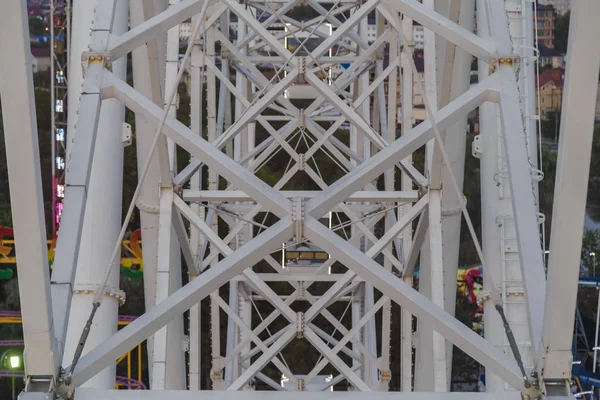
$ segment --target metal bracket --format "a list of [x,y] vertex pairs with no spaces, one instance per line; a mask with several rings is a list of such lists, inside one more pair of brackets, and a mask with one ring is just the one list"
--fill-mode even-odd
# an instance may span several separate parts
[[181,185],[173,185],[173,190],[174,194],[180,197],[184,196],[183,195],[183,186]]
[[[24,392],[35,393],[45,400],[50,400],[55,398],[54,394],[56,389],[55,380],[54,376],[27,376],[27,371],[25,370],[26,377]],[[60,368],[61,373],[64,373],[64,369]]]
[[544,179],[544,172],[541,170],[536,168],[532,168],[531,171],[532,178],[535,182],[539,182]]
[[489,65],[489,75],[493,74],[499,66],[517,66],[520,62],[520,58],[516,56],[512,55],[507,56],[498,58],[491,58]]
[[298,121],[298,127],[300,130],[304,130],[306,126],[306,120],[305,109],[301,108],[299,111],[297,119]]
[[123,124],[122,137],[122,141],[125,147],[131,145],[132,141],[132,129],[130,124],[126,123]]
[[297,299],[300,300],[306,300],[306,288],[303,281],[299,281],[301,282],[298,282],[298,287],[297,289],[299,294],[298,295]]
[[483,289],[485,290],[481,290],[477,295],[477,304],[480,306],[482,306],[484,302],[490,299],[491,297],[491,293],[489,290]]
[[304,214],[304,201],[302,197],[295,197],[292,206],[292,218],[294,222],[295,226],[295,230],[294,241],[297,243],[302,243],[304,236],[303,237]]
[[184,352],[188,352],[190,349],[190,339],[189,335],[184,335],[184,337],[182,343],[182,348]]
[[305,57],[298,57],[297,60],[298,74],[296,80],[299,83],[304,83],[305,81],[306,66],[306,62]]
[[472,155],[476,158],[480,159],[482,157],[483,153],[483,143],[481,135],[475,135],[472,144]]
[[107,52],[83,52],[81,57],[82,63],[82,67],[84,76],[85,78],[85,73],[89,65],[93,63],[102,63],[104,67],[112,72],[112,57],[111,53]]
[[[117,287],[105,286],[104,291],[104,295],[106,296],[115,298],[121,306],[126,302],[126,296],[125,292],[121,290]],[[94,294],[97,289],[100,285],[92,284],[77,284],[73,290],[73,294]]]
[[72,382],[67,384],[64,380],[63,376],[67,372],[61,369],[61,375],[58,379],[57,384],[55,391],[62,399],[67,400],[73,399],[75,388],[72,383]]
[[222,381],[223,379],[223,370],[222,368],[218,369],[213,368],[210,372],[210,377],[213,382]]
[[298,168],[300,171],[304,171],[306,166],[306,162],[305,155],[304,153],[300,153],[298,154],[299,158],[298,163]]
[[296,328],[297,332],[296,337],[301,340],[304,336],[305,322],[305,316],[303,312],[299,312],[297,313],[296,314]]
[[136,207],[141,211],[151,214],[158,214],[159,212],[159,207],[157,206],[150,205],[140,202],[142,201],[137,200],[136,203]]
[[380,371],[380,380],[383,382],[389,382],[391,379],[391,371],[387,370],[384,370]]
[[296,386],[297,391],[306,391],[306,384],[304,379],[297,379]]

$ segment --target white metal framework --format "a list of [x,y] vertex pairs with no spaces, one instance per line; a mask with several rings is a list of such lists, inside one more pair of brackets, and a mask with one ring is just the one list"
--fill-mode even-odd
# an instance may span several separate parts
[[52,231],[53,235],[57,234],[63,207],[65,178],[66,172],[66,148],[68,96],[68,84],[67,75],[69,60],[70,26],[71,16],[71,0],[52,0],[50,4],[50,38],[51,60],[50,74],[51,90],[51,132],[52,188]]
[[[2,101],[20,274],[31,279],[20,280],[26,351],[27,387],[21,398],[36,399],[51,391],[65,398],[196,398],[185,390],[245,391],[234,394],[202,394],[207,397],[282,396],[275,393],[253,394],[257,379],[277,391],[308,391],[328,366],[337,371],[319,391],[346,381],[352,391],[389,391],[391,343],[400,340],[402,391],[447,392],[454,344],[487,369],[488,391],[515,393],[475,394],[471,397],[510,398],[517,396],[568,395],[572,322],[577,284],[573,277],[578,258],[582,218],[561,217],[570,208],[583,213],[586,175],[571,181],[573,200],[558,188],[554,215],[562,224],[553,237],[547,288],[537,209],[537,179],[530,40],[514,41],[533,34],[529,1],[477,1],[478,36],[473,33],[474,0],[304,0],[237,1],[233,0],[82,0],[74,2],[70,90],[82,81],[77,112],[71,112],[65,203],[51,280],[48,276],[43,242],[23,250],[19,233],[32,228],[41,239],[44,232],[31,76],[27,43],[24,1],[10,0],[0,20],[0,46],[12,60],[0,59],[0,94],[19,93],[15,102]],[[481,136],[483,252],[474,238],[484,268],[486,335],[485,339],[453,317],[461,213],[474,234],[462,194],[466,115],[479,107]],[[599,36],[600,6],[593,0],[573,3],[569,60],[589,57],[579,52],[591,50],[593,61],[568,64],[566,96],[558,180],[582,166],[574,165],[579,150],[589,154],[594,95],[585,79],[596,79],[600,64],[598,44],[585,50],[573,38]],[[145,314],[116,332],[118,302],[123,300],[115,264],[126,224],[119,234],[124,107],[135,113],[139,184],[125,222],[136,205],[140,212],[143,236]],[[147,338],[151,390],[171,390],[164,393],[113,392],[115,360]],[[307,342],[321,357],[308,371],[301,371],[280,354],[300,341]],[[425,74],[423,83],[413,61],[412,20],[425,26]],[[185,72],[191,104],[190,127],[176,119],[177,89]],[[211,335],[211,388],[201,382],[201,336]],[[417,90],[424,97],[427,119],[414,127],[412,97]],[[192,31],[184,58],[179,60],[179,25],[191,18]],[[401,307],[402,337],[390,338],[392,301]],[[201,330],[201,300],[210,300],[211,332]],[[480,82],[469,87],[471,56],[479,60]],[[177,148],[186,152],[191,160],[183,170],[177,170]],[[132,53],[133,87],[125,79],[125,59]],[[412,165],[412,155],[425,147],[425,166]],[[311,8],[312,18],[291,17],[298,6]],[[93,229],[100,231],[97,252],[89,243]],[[419,291],[412,286],[416,266],[420,267]],[[260,314],[255,302],[268,305],[269,315]],[[190,319],[187,340],[184,334],[183,313]],[[281,151],[288,165],[277,165],[274,160]],[[558,327],[553,314],[569,314]],[[267,364],[275,365],[277,376],[266,374]],[[182,286],[184,265],[190,282]],[[293,98],[303,88],[303,102]],[[334,310],[347,309],[349,318]]]

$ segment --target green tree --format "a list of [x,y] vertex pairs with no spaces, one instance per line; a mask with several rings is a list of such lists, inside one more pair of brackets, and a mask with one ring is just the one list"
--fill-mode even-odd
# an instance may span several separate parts
[[588,212],[591,218],[596,221],[600,220],[600,124],[596,124],[591,152],[591,159],[589,177],[587,200]]
[[581,261],[584,272],[591,276],[595,276],[600,275],[600,260],[596,261],[596,257],[600,257],[600,230],[588,230],[584,232],[582,243],[581,256]]
[[554,44],[555,50],[561,53],[566,53],[567,49],[568,35],[569,30],[570,10],[563,15],[558,15],[555,20],[555,25]]
[[541,133],[543,137],[554,140],[558,139],[560,128],[560,112],[548,112],[545,117],[541,119]]

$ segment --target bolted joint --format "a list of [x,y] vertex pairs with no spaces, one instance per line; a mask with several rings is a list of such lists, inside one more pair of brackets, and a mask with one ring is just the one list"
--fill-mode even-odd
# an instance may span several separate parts
[[297,57],[297,65],[299,73],[298,74],[296,81],[299,83],[304,83],[305,81],[306,67],[306,62],[305,57]]
[[498,65],[498,62],[496,58],[492,58],[490,59],[489,68],[489,75],[493,74],[496,70]]
[[296,390],[299,391],[306,391],[306,384],[304,379],[297,379],[296,386]]
[[380,378],[382,382],[389,382],[391,379],[391,371],[387,370],[384,370],[380,371]]
[[[524,385],[527,386],[522,390],[521,395],[523,400],[538,400],[542,398],[542,394],[538,384],[532,384],[528,385]],[[567,388],[570,386],[565,384],[565,387]]]
[[493,74],[499,67],[517,67],[520,62],[520,58],[510,55],[506,56],[497,58],[491,58],[489,65],[489,75]]
[[173,185],[173,190],[174,194],[180,197],[184,196],[183,195],[183,186],[181,185]]
[[68,384],[59,384],[54,392],[64,400],[69,400],[73,399],[75,389],[72,383],[67,385]]
[[306,162],[305,155],[304,153],[300,153],[298,154],[299,158],[298,163],[298,168],[300,171],[304,171],[306,167]]
[[502,57],[504,58],[499,58],[498,62],[500,66],[512,66],[518,64],[520,61],[521,60],[517,57]]
[[488,290],[484,289],[479,292],[476,297],[477,297],[477,305],[481,307],[482,307],[485,302],[491,299],[491,292]]
[[302,107],[299,111],[298,118],[297,116],[298,127],[300,130],[304,130],[306,127],[306,118],[305,111]]
[[296,328],[297,332],[296,336],[299,340],[300,339],[304,338],[305,320],[305,316],[303,312],[300,312],[296,313]]
[[297,243],[301,243],[303,240],[304,211],[304,200],[300,197],[295,197],[292,206],[292,218],[294,222],[295,227],[295,231],[294,240]]
[[106,68],[112,72],[112,54],[108,52],[84,52],[81,57],[83,70],[86,71],[90,64],[95,64],[100,63]]
[[[126,296],[125,292],[116,287],[108,286],[104,286],[104,296],[116,299],[120,305],[124,304],[126,300]],[[94,294],[99,287],[99,285],[93,284],[76,284],[72,292],[74,294]]]
[[219,382],[223,380],[223,369],[217,369],[213,368],[210,372],[210,377],[213,383],[215,382]]
[[306,300],[306,288],[303,281],[299,281],[301,282],[298,282],[298,286],[297,291],[298,289],[298,295],[297,299],[300,300]]

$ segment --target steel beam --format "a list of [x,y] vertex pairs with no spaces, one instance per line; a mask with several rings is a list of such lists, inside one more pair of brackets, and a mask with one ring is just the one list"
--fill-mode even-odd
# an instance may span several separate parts
[[[114,60],[127,55],[135,49],[154,39],[160,34],[165,32],[194,15],[200,13],[205,1],[193,0],[186,0],[175,6],[170,7],[166,10],[142,23],[136,26],[129,31],[115,38],[108,49]],[[212,4],[215,0],[206,0]]]
[[[82,89],[78,117],[78,132],[77,139],[73,144],[66,176],[64,211],[61,217],[61,233],[56,246],[53,271],[51,276],[52,304],[55,321],[56,336],[60,346],[64,349],[67,335],[67,328],[78,260],[91,174],[102,99],[100,93],[103,77],[106,71],[104,68],[105,58],[88,64]],[[96,16],[91,37],[90,51],[102,53],[105,51],[112,28],[116,4],[116,0],[100,3],[96,11]]]
[[[198,399],[198,393],[182,391],[162,391],[158,392],[148,391],[129,391],[103,390],[82,388],[79,392],[81,397],[90,400],[162,400],[166,398],[177,400],[194,400]],[[400,393],[394,394],[398,399],[407,400],[520,400],[520,392],[505,392],[492,394],[484,393],[418,393],[406,394]],[[203,391],[202,395],[204,400],[276,400],[281,398],[282,394],[275,391]],[[313,392],[309,393],[289,391],[284,396],[291,400],[303,400],[308,396],[317,400],[361,400],[365,398],[364,392]],[[385,400],[390,398],[390,393],[369,393],[369,398],[375,400]],[[22,400],[42,400],[34,394],[25,393],[21,395]]]
[[[202,138],[196,135],[188,128],[173,118],[167,118],[164,127],[166,135],[197,158],[203,159],[206,164],[220,169],[222,175],[238,187],[244,190],[262,204],[266,206],[280,218],[290,214],[292,207],[290,202],[271,187],[239,165]],[[113,77],[105,88],[108,96],[114,96],[135,112],[142,113],[149,119],[158,122],[163,110],[138,93],[125,83]]]
[[538,365],[544,379],[567,380],[571,373],[572,356],[571,349],[581,253],[581,239],[584,226],[590,160],[594,129],[594,106],[597,100],[596,86],[589,83],[597,81],[600,68],[600,43],[582,41],[584,37],[600,36],[600,26],[597,22],[600,17],[600,3],[592,0],[583,0],[572,4],[568,48],[569,61],[566,68],[565,91],[563,96],[559,142],[559,149],[552,219],[552,224],[548,270],[548,284],[545,301],[540,359]]
[[384,0],[390,7],[418,22],[425,27],[430,30],[467,51],[479,59],[487,62],[496,55],[496,47],[493,41],[479,37],[468,30],[460,26],[432,10],[427,8],[416,0],[408,0],[398,1]]
[[328,230],[312,217],[306,217],[305,224],[305,231],[308,238],[313,241],[320,243],[321,247],[371,283],[380,291],[402,306],[407,308],[414,315],[432,324],[433,328],[476,360],[504,379],[512,386],[516,388],[523,388],[523,380],[515,361],[503,352],[490,344],[470,329],[438,307],[432,302],[416,292],[410,287],[338,236]]
[[539,354],[542,331],[544,308],[543,300],[546,296],[546,280],[544,268],[543,251],[541,244],[535,195],[533,189],[534,184],[525,141],[524,128],[519,105],[519,95],[513,67],[501,67],[499,72],[507,84],[500,90],[500,109],[502,129],[510,182],[511,195],[521,268],[522,277],[524,284],[531,342],[534,354]]
[[127,351],[185,311],[247,268],[251,266],[262,259],[263,254],[278,248],[281,242],[292,236],[293,224],[290,217],[283,219],[211,268],[201,275],[177,291],[106,341],[82,357],[73,376],[73,383],[77,386],[86,381]]
[[[325,190],[319,195],[306,202],[307,211],[313,216],[322,215],[328,211],[335,205],[345,200],[350,194],[355,192],[362,186],[371,181],[386,170],[394,166],[398,159],[403,159],[433,138],[433,129],[430,122],[426,121],[412,130],[410,134],[401,137],[376,154],[372,158],[358,166],[355,170],[339,180]],[[445,129],[456,122],[467,113],[485,101],[493,100],[489,89],[497,87],[497,81],[493,76],[491,79],[481,82],[443,108],[434,116],[439,129]]]
[[19,260],[17,267],[20,278],[19,285],[23,332],[25,344],[24,363],[27,369],[28,378],[35,379],[40,376],[51,377],[55,376],[60,365],[63,348],[59,346],[55,336],[47,250],[38,140],[38,133],[34,97],[33,78],[26,3],[21,1],[6,2],[0,27],[0,50],[4,55],[0,60],[0,92],[2,99],[2,118],[4,126],[4,135],[16,253]]

